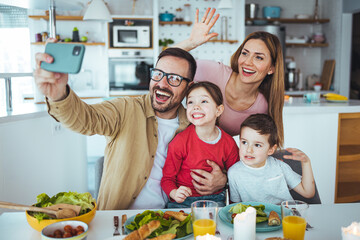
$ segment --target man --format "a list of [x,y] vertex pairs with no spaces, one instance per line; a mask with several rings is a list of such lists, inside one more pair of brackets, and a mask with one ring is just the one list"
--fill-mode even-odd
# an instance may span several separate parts
[[[100,210],[110,209],[147,208],[164,208],[166,203],[167,199],[160,186],[160,182],[162,175],[162,170],[166,157],[168,144],[175,134],[185,129],[188,125],[185,110],[181,103],[195,74],[197,64],[191,54],[179,48],[169,48],[160,54],[155,68],[151,72],[151,79],[149,93],[140,97],[129,97],[119,98],[92,105],[88,105],[80,100],[68,86],[68,74],[48,72],[40,68],[41,61],[52,62],[52,57],[44,53],[37,53],[36,58],[36,69],[34,73],[36,85],[47,98],[48,113],[65,126],[76,132],[87,135],[99,134],[106,137],[107,143],[105,154],[104,168],[97,202]],[[209,194],[217,191],[225,186],[227,179],[218,166],[209,160],[208,163],[213,167],[213,171],[209,173],[202,170],[193,170],[192,176],[194,180],[194,185],[200,194]]]

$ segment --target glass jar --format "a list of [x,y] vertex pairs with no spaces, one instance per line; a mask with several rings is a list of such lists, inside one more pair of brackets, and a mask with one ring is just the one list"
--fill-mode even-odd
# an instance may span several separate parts
[[183,13],[183,9],[181,8],[177,8],[176,11],[175,17],[175,21],[184,21]]
[[184,21],[191,21],[191,11],[190,6],[192,5],[188,4],[184,4],[184,12],[183,10],[184,14],[183,12],[184,16]]

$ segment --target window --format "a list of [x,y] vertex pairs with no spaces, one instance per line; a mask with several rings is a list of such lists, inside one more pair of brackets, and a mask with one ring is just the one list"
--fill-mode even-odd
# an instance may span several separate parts
[[[17,7],[2,5],[0,3],[0,72],[3,73],[32,72],[31,64],[30,43],[30,36],[29,32],[27,10]],[[12,94],[13,104],[22,102],[25,96],[30,95],[32,96],[34,92],[33,87],[33,77],[22,77],[20,78],[12,78]],[[5,83],[4,79],[0,79],[0,108],[6,107],[5,98]]]

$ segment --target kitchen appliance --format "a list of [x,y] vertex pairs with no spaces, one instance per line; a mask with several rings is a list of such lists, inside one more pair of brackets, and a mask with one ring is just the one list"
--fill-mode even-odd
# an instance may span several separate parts
[[271,25],[262,25],[260,26],[245,26],[245,30],[246,36],[251,33],[254,32],[259,31],[263,31],[268,32],[277,36],[279,39],[282,47],[283,53],[284,62],[285,62],[286,50],[285,40],[286,34],[286,30],[285,26]]
[[116,47],[150,47],[150,27],[148,26],[114,26],[113,29],[113,46]]
[[270,19],[273,18],[280,18],[281,11],[281,7],[277,6],[264,6],[263,9],[263,17],[266,18]]
[[287,66],[287,70],[285,78],[285,89],[288,90],[292,91],[296,89],[299,82],[299,71],[300,70],[296,69],[296,62],[292,61],[290,61]]
[[109,82],[110,90],[148,90],[149,86],[150,78],[150,70],[153,66],[153,61],[152,51],[151,53],[144,50],[141,51],[128,49],[130,50],[117,50],[109,51]]
[[246,18],[250,18],[252,19],[257,18],[257,16],[259,8],[259,4],[251,3],[245,5],[245,16]]
[[152,48],[152,20],[148,19],[114,19],[113,23],[109,23],[109,42],[111,48]]

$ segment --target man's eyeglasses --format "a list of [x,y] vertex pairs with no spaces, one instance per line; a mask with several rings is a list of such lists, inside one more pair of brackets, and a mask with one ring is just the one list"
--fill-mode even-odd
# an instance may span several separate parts
[[176,74],[170,73],[166,73],[161,70],[155,68],[151,68],[150,71],[150,76],[152,80],[157,82],[161,81],[164,76],[166,76],[168,84],[174,87],[176,87],[180,85],[182,81],[182,80],[186,80],[187,82],[191,82],[191,80],[189,79]]

